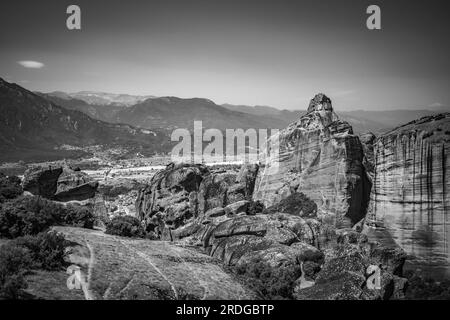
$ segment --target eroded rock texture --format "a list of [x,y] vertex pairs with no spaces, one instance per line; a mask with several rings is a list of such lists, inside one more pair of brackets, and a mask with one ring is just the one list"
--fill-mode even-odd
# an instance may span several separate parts
[[435,116],[425,117],[402,126],[378,138],[375,143],[374,160],[375,171],[369,213],[366,223],[366,231],[370,237],[392,246],[399,245],[409,254],[416,258],[411,262],[417,267],[424,268],[435,276],[450,275],[450,252],[449,245],[450,233],[449,229],[450,220],[448,212],[450,204],[450,161],[449,157],[450,145],[450,114],[442,114]]
[[[347,122],[339,120],[332,107],[330,99],[322,94],[318,94],[311,101],[307,113],[287,128],[279,132],[278,136],[271,137],[269,145],[271,151],[268,157],[265,167],[260,168],[255,188],[254,199],[263,201],[267,208],[296,192],[301,192],[317,203],[322,213],[336,215],[336,225],[341,227],[353,225],[365,216],[370,190],[370,184],[363,165],[363,149],[358,137],[353,134],[352,128]],[[279,152],[273,152],[279,143]]]

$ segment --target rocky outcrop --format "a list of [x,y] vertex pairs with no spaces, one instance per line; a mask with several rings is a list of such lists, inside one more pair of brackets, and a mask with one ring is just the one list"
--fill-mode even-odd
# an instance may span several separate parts
[[[405,255],[401,249],[385,247],[377,243],[371,243],[366,236],[360,233],[366,212],[371,184],[366,172],[371,159],[364,157],[362,144],[347,123],[339,120],[333,111],[330,100],[324,95],[317,95],[311,102],[307,113],[277,136],[271,137],[271,144],[279,138],[280,146],[279,154],[270,151],[267,164],[261,168],[255,165],[244,165],[240,171],[212,171],[200,164],[171,164],[154,176],[149,185],[140,191],[136,204],[136,210],[148,231],[153,231],[157,238],[196,246],[241,274],[252,278],[267,290],[282,277],[283,297],[303,299],[386,299],[401,296],[406,279],[401,278]],[[376,290],[365,288],[369,275],[368,266],[377,266],[381,268],[382,286]],[[368,149],[373,143],[373,136],[364,140]],[[258,275],[262,271],[272,279],[261,280]]]
[[448,155],[450,150],[450,114],[442,114],[419,119],[397,128],[379,137],[374,144],[374,162],[375,172],[370,202],[370,207],[365,230],[371,239],[375,239],[389,246],[399,246],[414,258],[410,262],[415,268],[420,267],[423,271],[427,271],[434,277],[450,276],[450,222],[449,211],[450,203],[450,160]]
[[88,175],[78,170],[74,170],[68,167],[62,166],[58,166],[54,167],[50,166],[48,167],[36,167],[28,169],[24,174],[23,189],[35,195],[40,195],[46,198],[53,200],[65,202],[75,200],[85,200],[94,197],[96,191],[99,183],[93,181]]
[[332,107],[330,99],[322,94],[318,94],[311,101],[306,114],[270,139],[268,148],[269,152],[265,166],[260,168],[253,197],[254,199],[263,201],[267,208],[296,192],[301,192],[317,203],[320,213],[335,216],[337,227],[351,226],[365,216],[371,186],[363,165],[363,150],[359,138],[353,134],[352,127],[346,122],[339,120]]
[[23,189],[30,192],[35,195],[40,195],[46,198],[52,199],[57,189],[57,181],[63,170],[62,167],[54,167],[49,166],[48,168],[38,167],[31,168],[26,170],[24,174]]
[[64,167],[62,172],[57,181],[57,188],[53,198],[56,200],[65,202],[73,200],[84,200],[88,199],[93,198],[98,187],[98,183],[93,181],[87,174],[80,171],[73,170],[69,168]]
[[144,223],[148,231],[153,231],[157,237],[168,240],[185,237],[195,232],[202,226],[217,218],[237,215],[248,211],[258,168],[258,165],[245,165],[238,171],[211,172],[206,166],[198,164],[170,164],[165,169],[155,174],[149,184],[139,192],[136,202],[136,211],[139,217]]
[[[304,195],[294,195],[277,207],[264,211],[263,206],[254,203],[251,199],[258,167],[254,165],[244,165],[239,172],[227,171],[213,172],[203,165],[183,164],[172,164],[154,176],[149,185],[140,192],[136,204],[137,211],[147,230],[154,232],[157,238],[168,240],[175,240],[199,246],[211,256],[232,267],[244,266],[258,260],[276,269],[279,265],[288,266],[293,270],[299,270],[301,262],[308,260],[306,267],[310,275],[320,270],[320,265],[314,261],[309,261],[308,250],[321,246],[322,234],[321,224],[314,218],[318,207]],[[290,211],[286,213],[277,212],[276,209]],[[293,202],[300,199],[300,205]]]
[[[337,241],[337,245],[331,250],[326,250],[325,261],[320,271],[316,274],[314,285],[304,289],[297,289],[294,295],[296,299],[303,300],[349,300],[399,299],[404,297],[406,279],[402,277],[402,268],[406,258],[404,251],[400,249],[390,249],[368,241],[366,236],[352,230],[340,230]],[[370,266],[375,266],[380,268],[380,288],[372,288],[368,286]]]
[[308,220],[300,217],[282,213],[274,214],[260,214],[252,216],[240,216],[227,219],[215,225],[211,225],[202,232],[199,237],[203,245],[210,254],[220,259],[230,265],[236,264],[244,255],[254,251],[282,245],[289,246],[297,242],[301,242],[313,245],[318,246],[318,222],[312,219]]
[[364,156],[363,160],[363,164],[368,175],[371,181],[372,182],[375,171],[374,162],[374,144],[376,137],[373,133],[369,132],[360,135],[360,139],[363,149]]

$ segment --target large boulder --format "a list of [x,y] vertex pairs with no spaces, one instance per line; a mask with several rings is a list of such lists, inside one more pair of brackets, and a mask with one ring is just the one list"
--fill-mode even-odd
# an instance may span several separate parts
[[362,219],[365,215],[368,203],[371,186],[363,165],[363,148],[358,137],[353,134],[352,128],[347,122],[340,120],[333,110],[330,99],[323,94],[319,94],[312,99],[307,113],[291,124],[285,129],[270,138],[267,161],[259,171],[253,199],[263,201],[266,207],[274,206],[294,193],[301,192],[318,204],[319,211],[323,213],[332,213],[337,217],[336,222],[337,227],[346,227],[351,226]]
[[80,171],[76,171],[65,167],[62,172],[58,178],[56,191],[54,195],[55,200],[64,202],[74,200],[85,200],[94,197],[98,187],[98,182],[93,181],[86,173]]
[[179,228],[183,228],[194,220],[198,215],[198,194],[202,181],[211,174],[205,165],[176,164],[172,163],[163,170],[157,172],[152,178],[149,184],[139,191],[136,203],[136,211],[139,218],[143,221],[147,231],[153,231],[157,237],[169,240],[172,240],[171,231]]
[[24,174],[23,187],[24,191],[27,191],[35,195],[40,195],[46,198],[52,199],[57,190],[57,182],[59,177],[63,171],[63,169],[61,166],[53,167],[49,165],[48,167],[33,167],[26,170]]
[[242,166],[241,170],[218,172],[210,171],[206,166],[199,164],[169,164],[166,168],[155,174],[148,185],[140,190],[136,202],[136,212],[145,225],[147,230],[155,233],[158,238],[169,240],[187,237],[195,232],[199,232],[199,227],[203,231],[209,228],[204,226],[213,222],[217,223],[223,220],[225,215],[229,217],[240,214],[245,214],[249,209],[258,167],[252,164]]
[[[276,256],[275,252],[285,252],[289,246],[293,247],[288,252],[304,252],[303,247],[292,245],[299,242],[311,245],[316,245],[317,236],[315,229],[311,227],[314,223],[314,219],[306,220],[298,216],[280,213],[273,214],[261,214],[249,216],[238,216],[230,218],[215,225],[210,225],[208,232],[203,232],[198,235],[204,246],[211,255],[220,259],[229,265],[237,265],[242,257],[247,262],[252,251],[258,251],[261,257],[266,255],[263,251],[268,250],[273,253],[269,256]],[[288,255],[290,258],[295,257],[292,263],[298,264],[297,257],[294,253],[294,255]]]
[[85,200],[94,197],[99,183],[93,181],[87,174],[77,170],[74,170],[66,166],[51,166],[45,167],[41,166],[37,166],[27,170],[24,175],[23,189],[35,195],[39,195],[52,200],[61,201],[65,202],[75,200]]

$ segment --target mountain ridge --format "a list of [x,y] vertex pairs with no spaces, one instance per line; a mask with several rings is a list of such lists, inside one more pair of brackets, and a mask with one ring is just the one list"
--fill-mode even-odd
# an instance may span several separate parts
[[[94,119],[82,112],[75,110],[68,110],[16,84],[7,82],[0,78],[0,111],[2,115],[0,119],[0,138],[1,144],[0,149],[1,153],[0,160],[6,161],[23,160],[38,160],[59,159],[76,155],[82,155],[86,152],[79,149],[87,146],[118,147],[125,149],[129,152],[139,152],[150,154],[162,150],[168,146],[164,132],[151,132],[134,127],[127,124],[114,124]],[[76,150],[61,149],[64,145],[74,146]]]
[[[181,98],[173,96],[153,97],[149,98],[132,105],[102,105],[90,104],[83,100],[74,98],[70,94],[58,92],[44,94],[47,98],[64,107],[81,111],[97,119],[114,123],[121,122],[147,129],[158,128],[171,129],[179,127],[192,128],[194,120],[202,120],[204,128],[216,128],[220,129],[231,128],[271,128],[282,129],[306,113],[306,110],[283,110],[269,106],[256,106],[225,104],[216,104],[212,100],[204,98]],[[433,109],[398,109],[377,111],[360,109],[349,111],[336,111],[342,119],[351,123],[355,132],[361,134],[369,131],[380,134],[390,130],[401,124],[421,117],[440,113],[442,108]],[[233,112],[228,114],[224,109]]]

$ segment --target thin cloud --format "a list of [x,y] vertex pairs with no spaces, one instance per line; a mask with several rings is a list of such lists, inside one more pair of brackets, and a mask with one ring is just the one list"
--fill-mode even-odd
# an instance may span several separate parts
[[26,68],[39,69],[44,67],[45,65],[43,63],[36,61],[28,60],[26,61],[17,61],[17,63]]
[[443,107],[444,105],[443,104],[439,102],[436,102],[431,104],[427,107]]

